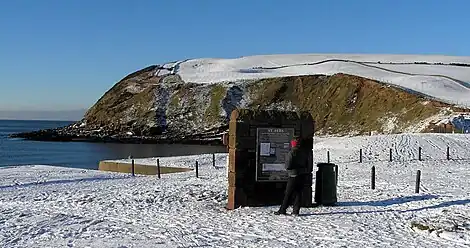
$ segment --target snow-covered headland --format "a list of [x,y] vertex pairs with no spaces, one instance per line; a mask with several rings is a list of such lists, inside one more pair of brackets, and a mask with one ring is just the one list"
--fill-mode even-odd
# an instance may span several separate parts
[[[401,135],[363,136],[348,138],[316,138],[314,152],[316,162],[326,160],[326,151],[330,151],[332,162],[339,164],[338,206],[302,209],[300,217],[272,215],[278,207],[242,208],[230,211],[224,209],[227,197],[226,154],[216,154],[217,168],[212,168],[212,155],[165,158],[160,158],[162,166],[192,167],[196,158],[200,165],[200,178],[195,178],[194,171],[163,175],[160,180],[155,176],[138,176],[134,178],[126,174],[36,165],[0,168],[0,246],[7,247],[223,247],[444,247],[469,247],[470,240],[470,136],[457,134],[403,134]],[[421,193],[414,194],[414,180],[418,168],[422,171]],[[376,166],[377,176],[376,190],[369,189],[371,166]],[[155,164],[155,157],[136,161],[141,164]],[[358,163],[358,151],[364,149],[364,163]],[[417,161],[418,147],[423,148],[423,161]],[[392,147],[394,162],[388,162],[388,152]],[[451,162],[446,160],[446,147],[450,147]]]
[[375,80],[419,93],[450,103],[470,106],[470,57],[458,56],[428,55],[361,54],[280,54],[278,55],[267,55],[249,56],[231,59],[205,58],[185,60],[167,64],[162,67],[171,68],[167,73],[179,74],[185,82],[202,83],[235,82],[243,80],[318,74],[331,75],[338,73],[345,73]]
[[428,124],[447,119],[453,120],[456,113],[470,111],[470,57],[429,55],[345,54],[277,54],[250,56],[235,58],[201,58],[187,59],[183,58],[179,61],[149,66],[126,76],[105,93],[87,113],[84,119],[67,127],[12,135],[16,137],[36,140],[147,143],[171,142],[218,143],[234,108],[269,109],[311,112],[318,124],[317,133],[338,135],[376,133],[384,134],[427,131]]

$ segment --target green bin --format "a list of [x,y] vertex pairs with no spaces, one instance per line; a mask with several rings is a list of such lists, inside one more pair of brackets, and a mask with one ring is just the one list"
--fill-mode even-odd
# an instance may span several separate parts
[[318,171],[316,172],[315,193],[315,201],[317,205],[331,206],[337,204],[337,165],[330,163],[317,163]]

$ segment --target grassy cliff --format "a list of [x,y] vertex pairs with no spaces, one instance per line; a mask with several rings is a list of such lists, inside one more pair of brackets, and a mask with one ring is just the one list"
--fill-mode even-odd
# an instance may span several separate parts
[[89,128],[99,128],[103,127],[112,133],[122,131],[132,131],[139,135],[147,130],[155,118],[155,111],[153,111],[154,93],[154,89],[160,78],[154,76],[156,66],[150,66],[127,76],[116,84],[99,99],[96,104],[89,109],[85,115],[86,122]]
[[446,104],[430,100],[403,90],[360,77],[342,74],[338,74],[331,76],[325,76],[321,75],[263,79],[249,85],[248,90],[252,100],[250,107],[268,108],[271,104],[290,103],[299,109],[309,111],[316,121],[317,129],[324,133],[335,134],[342,134],[352,132],[363,133],[371,131],[379,131],[400,132],[403,127],[437,114]]
[[226,128],[231,111],[236,107],[259,109],[278,109],[310,111],[316,122],[316,129],[319,134],[361,134],[373,131],[389,133],[399,133],[405,128],[436,114],[444,107],[453,108],[448,105],[413,93],[371,80],[355,76],[340,74],[330,76],[320,75],[273,78],[240,82],[208,84],[196,84],[183,82],[178,75],[155,76],[157,66],[151,66],[126,77],[109,90],[85,115],[86,128],[91,129],[100,127],[105,129],[109,135],[132,131],[136,135],[161,135],[163,130],[175,139],[199,136],[209,132],[218,132]]

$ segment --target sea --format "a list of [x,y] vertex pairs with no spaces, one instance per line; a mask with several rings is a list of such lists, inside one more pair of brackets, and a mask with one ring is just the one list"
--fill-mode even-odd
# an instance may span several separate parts
[[131,155],[135,158],[179,156],[226,152],[225,146],[196,145],[166,144],[131,144],[109,143],[67,142],[56,142],[34,141],[15,138],[8,138],[9,134],[21,132],[26,132],[66,126],[73,122],[61,121],[7,120],[0,120],[0,167],[26,165],[48,165],[90,169],[98,169],[99,161],[109,159],[118,159],[127,158]]

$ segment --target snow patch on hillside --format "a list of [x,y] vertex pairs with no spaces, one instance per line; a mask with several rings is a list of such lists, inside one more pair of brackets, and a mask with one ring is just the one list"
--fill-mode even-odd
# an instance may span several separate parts
[[395,116],[389,116],[380,120],[382,123],[382,130],[384,134],[389,134],[393,133],[393,132],[397,127],[397,122],[398,118]]
[[[463,57],[420,55],[369,55],[325,54],[299,54],[297,55],[265,55],[244,57],[233,59],[215,59],[211,58],[193,59],[172,64],[174,73],[179,74],[185,82],[203,83],[236,82],[242,80],[247,80],[265,78],[319,74],[330,75],[341,73],[351,74],[379,81],[450,103],[470,107],[470,66],[454,66],[457,64],[470,65],[470,57]],[[416,64],[416,62],[425,62],[431,64]],[[440,66],[434,63],[442,63]]]

